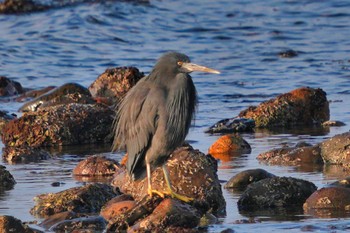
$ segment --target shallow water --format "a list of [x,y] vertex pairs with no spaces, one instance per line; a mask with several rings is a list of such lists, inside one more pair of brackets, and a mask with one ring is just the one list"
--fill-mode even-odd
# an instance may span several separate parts
[[[107,68],[118,66],[135,66],[147,74],[159,56],[165,51],[172,50],[183,52],[190,56],[193,62],[221,70],[221,75],[193,73],[193,78],[196,85],[200,101],[195,123],[187,138],[194,147],[204,152],[220,135],[207,135],[203,131],[215,122],[224,118],[236,116],[243,109],[299,87],[306,86],[324,89],[330,101],[331,119],[346,122],[347,126],[330,128],[326,133],[311,129],[294,130],[282,130],[278,132],[260,131],[242,136],[252,145],[252,152],[219,164],[219,179],[226,180],[242,170],[260,167],[280,176],[290,176],[313,181],[319,188],[331,182],[348,175],[335,166],[321,167],[306,167],[268,166],[260,163],[255,159],[258,154],[286,143],[292,145],[301,141],[316,143],[337,134],[350,130],[350,23],[349,1],[278,0],[252,1],[204,1],[194,0],[190,2],[183,1],[151,1],[147,3],[120,1],[106,1],[102,3],[84,3],[37,13],[18,15],[0,15],[0,74],[17,80],[25,87],[38,88],[70,82],[77,82],[87,87]],[[107,147],[96,146],[86,148],[64,148],[52,159],[36,163],[10,165],[1,161],[14,176],[17,182],[14,189],[0,194],[0,214],[12,215],[24,221],[40,220],[29,214],[29,209],[34,206],[33,196],[47,192],[57,192],[83,183],[72,178],[71,172],[77,162],[92,153],[102,152],[120,160],[121,154],[110,154]],[[223,190],[227,204],[227,216],[209,228],[209,232],[218,232],[229,227],[238,232],[249,232],[259,230],[265,232],[299,232],[306,229],[315,232],[346,231],[350,224],[350,218],[318,218],[301,214],[274,215],[261,213],[254,217],[259,223],[249,224],[236,224],[236,220],[249,219],[246,215],[239,213],[236,205],[239,195]],[[0,109],[16,113],[21,104],[12,102],[0,102]],[[280,57],[279,53],[290,49],[296,51],[298,56],[291,58]],[[52,182],[61,182],[61,186],[53,187]]]

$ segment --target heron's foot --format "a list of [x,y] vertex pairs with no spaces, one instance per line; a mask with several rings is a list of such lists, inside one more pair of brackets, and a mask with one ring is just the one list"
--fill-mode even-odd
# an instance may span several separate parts
[[152,198],[153,194],[155,194],[163,198],[164,198],[165,195],[163,195],[165,194],[156,190],[150,189],[148,189],[148,193]]
[[166,194],[172,197],[187,203],[192,201],[195,199],[193,198],[192,198],[179,194],[175,192],[171,189],[169,188],[167,192],[164,192],[164,194]]

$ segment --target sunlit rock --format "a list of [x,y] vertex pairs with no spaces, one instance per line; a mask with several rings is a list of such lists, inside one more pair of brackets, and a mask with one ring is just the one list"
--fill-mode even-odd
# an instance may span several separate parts
[[144,74],[134,67],[118,67],[116,68],[112,68],[108,69],[103,73],[89,86],[89,90],[94,98],[98,101],[104,102],[108,104],[118,103],[125,95],[127,91],[133,87],[144,75]]
[[241,137],[240,135],[236,134],[231,134],[229,135],[225,135],[216,140],[210,147],[208,151],[208,153],[212,155],[215,158],[220,159],[223,161],[229,161],[231,157],[234,157],[243,153],[249,153],[251,152],[251,148],[248,142]]

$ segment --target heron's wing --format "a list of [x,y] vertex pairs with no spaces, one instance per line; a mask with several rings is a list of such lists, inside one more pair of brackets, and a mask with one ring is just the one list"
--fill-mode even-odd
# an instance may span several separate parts
[[126,146],[128,154],[127,168],[130,174],[140,173],[139,167],[143,172],[144,168],[145,151],[147,151],[157,126],[157,110],[155,104],[150,103],[151,87],[144,81],[140,80],[136,86],[130,90],[121,103],[117,112],[117,116],[115,128],[114,150],[118,146]]

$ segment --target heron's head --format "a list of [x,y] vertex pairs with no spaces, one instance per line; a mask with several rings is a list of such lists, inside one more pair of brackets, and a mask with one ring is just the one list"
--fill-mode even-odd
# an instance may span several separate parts
[[179,53],[175,52],[169,52],[160,57],[155,67],[155,69],[164,69],[168,72],[173,71],[171,72],[178,73],[190,73],[194,71],[199,71],[212,73],[219,74],[220,72],[216,70],[203,66],[198,65],[190,62],[190,61],[189,57],[184,54]]

